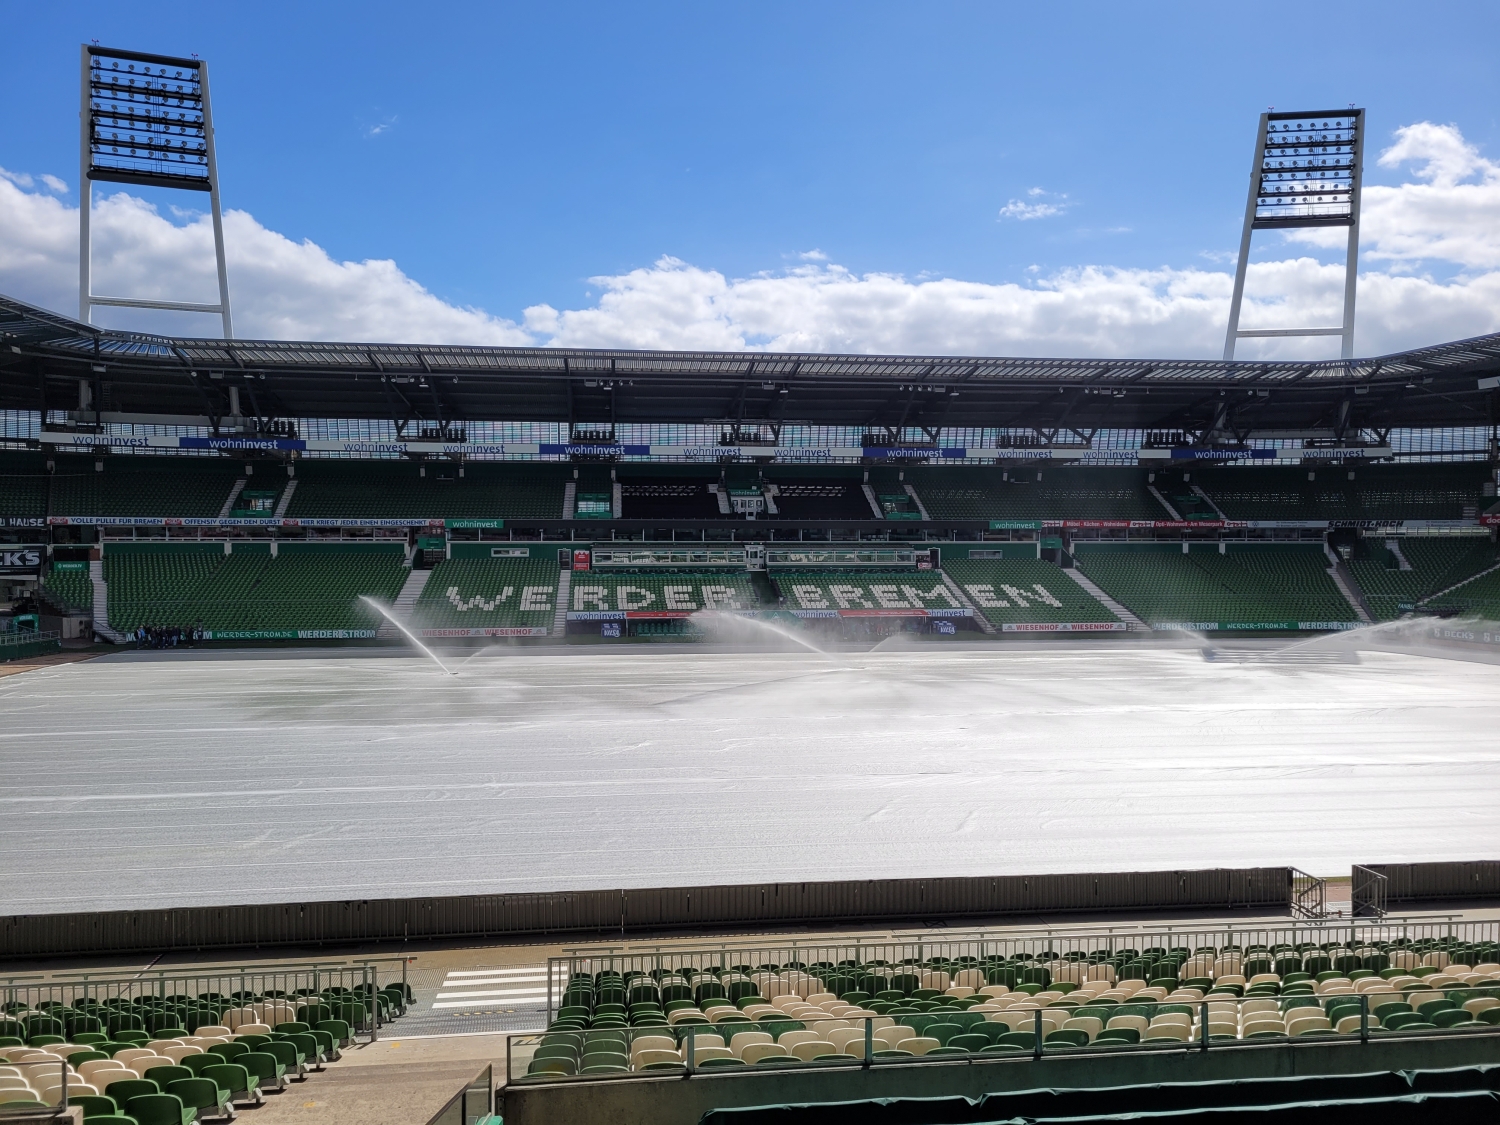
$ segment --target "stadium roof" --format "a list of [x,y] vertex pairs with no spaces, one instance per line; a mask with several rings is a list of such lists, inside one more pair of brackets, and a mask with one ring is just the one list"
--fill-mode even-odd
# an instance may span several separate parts
[[1494,377],[1500,373],[1500,334],[1367,359],[1308,362],[848,355],[770,352],[689,352],[259,341],[176,338],[98,329],[10,298],[0,297],[0,408],[69,410],[79,403],[77,380],[89,380],[96,408],[114,414],[221,418],[229,413],[229,387],[239,387],[242,412],[264,418],[383,418],[415,426],[489,420],[601,423],[823,424],[879,428],[1026,427],[1043,431],[1130,428],[1233,432],[1492,424],[1495,406]]

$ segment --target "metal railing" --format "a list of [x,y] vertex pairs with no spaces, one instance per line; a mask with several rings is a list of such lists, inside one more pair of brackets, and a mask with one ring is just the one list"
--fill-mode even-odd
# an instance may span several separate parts
[[1389,882],[1387,876],[1364,866],[1354,865],[1351,870],[1351,914],[1355,917],[1367,917],[1382,918],[1387,914]]
[[397,1005],[385,1000],[395,1016],[404,1011],[409,993],[406,958],[386,958],[354,962],[263,965],[213,965],[164,968],[120,976],[119,970],[18,976],[0,978],[4,1010],[0,1023],[17,1022],[23,1012],[39,1017],[56,1010],[65,1035],[75,1030],[70,1022],[87,1031],[112,1031],[111,1021],[124,1029],[150,1032],[175,1027],[190,1033],[202,1026],[220,1026],[224,1018],[234,1023],[260,1022],[247,1018],[257,1005],[279,1004],[279,1010],[315,1005],[327,1008],[355,1032],[376,1041],[385,1016],[379,989],[399,985],[402,999]]
[[1325,917],[1327,912],[1326,880],[1311,875],[1296,868],[1290,868],[1291,882],[1289,907],[1294,917],[1314,919]]
[[930,965],[936,959],[956,963],[968,958],[980,963],[992,958],[1046,962],[1087,963],[1087,958],[1104,950],[1200,951],[1334,945],[1350,950],[1384,946],[1449,946],[1500,941],[1500,920],[1463,922],[1457,914],[1422,918],[1334,919],[1215,925],[1199,923],[1187,925],[1018,930],[983,930],[945,934],[940,938],[913,935],[871,940],[848,938],[819,942],[728,942],[711,946],[603,948],[571,949],[548,959],[547,1021],[551,1023],[568,982],[578,975],[609,971],[660,976],[665,971],[730,969],[736,966],[800,965],[824,976],[847,973],[849,966]]
[[464,1088],[459,1091],[429,1120],[428,1125],[484,1125],[493,1118],[495,1103],[495,1088],[492,1065],[486,1065]]
[[[1388,1003],[1403,1004],[1419,987],[1351,994],[1248,997],[1212,996],[1194,1000],[1122,1001],[1102,1013],[1086,999],[1073,1007],[1020,1006],[1002,1011],[817,1018],[794,1016],[704,1025],[650,1025],[608,1030],[509,1034],[506,1039],[507,1084],[654,1079],[673,1072],[686,1077],[712,1074],[721,1066],[735,1074],[943,1064],[958,1065],[1036,1061],[1051,1058],[1161,1052],[1176,1053],[1247,1049],[1282,1044],[1366,1045],[1448,1038],[1500,1038],[1500,1025],[1437,1027],[1422,1021],[1422,1027],[1403,1031],[1419,1020],[1384,1027],[1380,1009]],[[586,1037],[593,1033],[597,1051],[611,1037],[625,1049],[606,1052],[630,1060],[619,1069],[585,1070]],[[1434,990],[1439,995],[1500,999],[1500,981],[1484,985]],[[551,1057],[569,1060],[531,1073],[541,1049],[555,1047]],[[647,1070],[641,1049],[676,1053]],[[728,1046],[739,1032],[757,1033],[753,1048]],[[813,1033],[774,1053],[790,1032]],[[775,1055],[775,1066],[747,1055]],[[946,1037],[940,1040],[926,1034],[935,1029]],[[975,1035],[989,1041],[989,1047],[979,1047]],[[1066,1026],[1073,1021],[1088,1022],[1089,1027]]]

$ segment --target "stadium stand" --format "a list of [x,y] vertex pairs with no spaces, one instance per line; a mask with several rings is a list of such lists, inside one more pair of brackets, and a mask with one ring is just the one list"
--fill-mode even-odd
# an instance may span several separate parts
[[1120,624],[1115,615],[1053,564],[1039,559],[960,559],[944,557],[943,570],[966,593],[976,610],[996,626],[1031,624]]
[[1477,462],[1458,463],[1301,467],[1214,466],[1192,475],[1228,519],[1279,520],[1312,519],[1470,519],[1494,500],[1483,496],[1485,482],[1491,479],[1487,465]]
[[1486,572],[1436,597],[1431,598],[1426,604],[1428,608],[1482,618],[1488,621],[1500,621],[1500,571],[1491,569]]
[[716,494],[712,490],[718,483],[717,475],[706,475],[700,470],[688,475],[620,476],[622,499],[622,519],[678,520],[713,520],[721,515]]
[[1112,597],[1152,625],[1205,624],[1219,628],[1296,628],[1300,625],[1353,623],[1358,616],[1327,572],[1327,562],[1320,545],[1240,544],[1226,545],[1223,555],[1215,544],[1194,544],[1188,554],[1177,544],[1076,543],[1075,554],[1079,568]]
[[885,960],[723,964],[732,955],[665,962],[653,971],[607,969],[573,974],[547,1032],[537,1039],[527,1076],[537,1082],[578,1074],[623,1075],[685,1068],[690,1045],[696,1068],[856,1062],[870,1054],[873,1061],[950,1060],[1100,1048],[1119,1050],[1316,1036],[1353,1040],[1500,1027],[1500,952],[1495,943],[1434,939],[1314,941],[1297,942],[1122,948],[1110,944],[1058,953],[1045,938],[1040,952]]
[[862,476],[858,470],[831,471],[819,474],[806,468],[784,475],[767,470],[766,480],[771,486],[772,498],[777,511],[768,518],[802,521],[866,521],[874,519],[875,515],[863,490]]
[[1047,467],[1039,468],[1023,467],[1000,471],[975,467],[924,467],[905,471],[932,519],[1167,519],[1168,514],[1149,492],[1146,472],[1130,468]]
[[45,471],[46,458],[39,454],[10,452],[0,452],[0,517],[34,519],[46,517],[49,475]]
[[213,634],[228,633],[371,630],[378,624],[378,614],[358,600],[361,594],[390,601],[399,593],[407,572],[400,544],[357,545],[285,543],[273,558],[267,544],[243,543],[226,556],[220,546],[119,545],[105,552],[104,573],[108,584],[110,625],[127,634],[140,625],[200,625]]
[[43,578],[43,584],[48,594],[61,606],[76,612],[91,613],[93,604],[93,585],[86,563],[54,563]]
[[497,519],[557,519],[562,515],[565,482],[571,477],[570,466],[546,464],[517,465],[474,462],[460,466],[448,461],[425,465],[406,462],[305,460],[297,463],[297,486],[286,511],[287,518]]
[[337,987],[324,996],[307,989],[290,996],[283,992],[154,996],[75,997],[71,1002],[45,1001],[35,1009],[18,1000],[8,1003],[0,1020],[0,1106],[6,1112],[61,1105],[65,1072],[68,1103],[82,1107],[84,1119],[143,1125],[189,1125],[208,1116],[230,1121],[237,1106],[264,1104],[263,1091],[284,1091],[292,1081],[301,1084],[340,1054],[368,1024],[373,1003],[382,1022],[402,1016],[412,996],[406,986],[395,983],[371,994],[363,986]]
[[504,558],[459,558],[444,560],[435,567],[414,607],[414,622],[424,630],[443,631],[489,630],[524,630],[530,635],[547,635],[555,616],[559,571],[555,550],[550,561],[546,557]]
[[1454,586],[1500,562],[1493,542],[1487,537],[1445,537],[1407,536],[1399,539],[1376,537],[1362,539],[1349,566],[1375,618],[1382,621],[1395,619],[1424,599]]
[[52,476],[50,516],[217,517],[244,465],[219,458],[193,458],[185,464],[183,458],[118,456],[99,459],[58,455]]

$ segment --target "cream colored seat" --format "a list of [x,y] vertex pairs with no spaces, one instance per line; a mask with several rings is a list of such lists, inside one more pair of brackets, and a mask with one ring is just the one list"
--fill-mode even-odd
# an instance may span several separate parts
[[1250,1015],[1262,1013],[1279,1013],[1280,1005],[1278,1001],[1273,999],[1256,999],[1243,1002],[1240,1006],[1242,1018],[1248,1019]]
[[152,1056],[136,1058],[125,1064],[143,1078],[147,1069],[158,1066],[166,1066],[175,1065],[171,1059],[161,1056]]
[[[247,1023],[239,1025],[235,1030],[234,1034],[238,1036],[243,1035],[270,1035],[273,1029],[269,1024],[263,1023]],[[289,1020],[279,1022],[295,1022]]]
[[1134,1015],[1112,1016],[1106,1023],[1106,1029],[1112,1030],[1121,1028],[1134,1030],[1140,1033],[1143,1038],[1150,1022],[1143,1016]]
[[821,1055],[839,1053],[831,1041],[814,1039],[801,1041],[793,1045],[789,1052],[802,1061],[807,1062],[812,1061],[816,1056]]
[[79,1064],[77,1070],[80,1075],[91,1080],[91,1076],[101,1071],[108,1071],[113,1070],[130,1072],[128,1067],[111,1058],[91,1060]]
[[1173,1023],[1164,1023],[1160,1024],[1152,1023],[1141,1037],[1143,1042],[1155,1039],[1167,1039],[1183,1042],[1190,1040],[1191,1029],[1187,1024]]
[[733,1034],[729,1043],[730,1050],[736,1055],[742,1057],[745,1049],[752,1044],[774,1044],[774,1039],[769,1033],[757,1031],[747,1031]]
[[230,1028],[220,1025],[205,1025],[197,1028],[190,1038],[218,1038],[227,1039],[232,1033]]
[[873,1036],[872,1046],[874,1051],[904,1050],[904,1043],[917,1037],[908,1027],[900,1030],[888,1029]]
[[754,1043],[746,1044],[740,1056],[744,1062],[753,1065],[761,1059],[766,1057],[783,1055],[790,1053],[777,1043]]
[[1233,1018],[1216,1020],[1211,1017],[1208,1026],[1208,1032],[1210,1036],[1224,1035],[1237,1037],[1239,1033],[1239,1025]]
[[1281,1019],[1261,1014],[1254,1018],[1247,1017],[1241,1027],[1241,1036],[1245,1038],[1261,1033],[1272,1032],[1279,1034],[1284,1034],[1286,1029]]
[[975,969],[963,969],[954,975],[954,985],[959,986],[964,986],[981,992],[986,986],[985,974],[981,970]]
[[865,1029],[862,1027],[838,1029],[832,1031],[828,1036],[828,1040],[833,1043],[837,1052],[864,1055]]
[[654,1063],[683,1063],[682,1057],[676,1050],[656,1049],[649,1049],[633,1053],[631,1057],[632,1066],[636,1069],[642,1069]]
[[18,1076],[0,1075],[0,1089],[16,1089],[29,1088],[29,1083],[25,1078]]
[[221,1016],[222,1026],[230,1032],[236,1031],[241,1024],[261,1024],[261,1013],[253,1008],[245,1007],[227,1011]]
[[1103,1029],[1103,1021],[1096,1017],[1076,1017],[1066,1020],[1062,1025],[1062,1030],[1077,1030],[1085,1032],[1091,1041],[1096,1038]]
[[0,1088],[0,1104],[21,1101],[40,1101],[37,1092],[28,1087],[18,1087],[16,1088]]
[[144,1048],[130,1048],[117,1052],[112,1059],[127,1066],[135,1059],[145,1057],[155,1057],[155,1051]]
[[897,1049],[907,1051],[914,1055],[922,1056],[942,1045],[940,1041],[934,1038],[921,1036],[916,1036],[909,1039],[903,1040]]
[[777,1042],[790,1053],[790,1048],[802,1042],[819,1040],[821,1037],[815,1032],[807,1030],[795,1030],[782,1033]]
[[[726,1047],[704,1046],[706,1047],[695,1047],[692,1056],[695,1066],[700,1065],[706,1061],[716,1059],[733,1059],[737,1057],[733,1052]],[[684,1058],[687,1053],[684,1049]]]
[[955,984],[946,990],[944,995],[960,999],[975,995],[976,991],[973,987],[967,985]]
[[676,1051],[676,1041],[674,1037],[668,1036],[649,1035],[637,1037],[631,1044],[630,1053],[633,1061],[637,1054],[652,1050],[663,1050]]

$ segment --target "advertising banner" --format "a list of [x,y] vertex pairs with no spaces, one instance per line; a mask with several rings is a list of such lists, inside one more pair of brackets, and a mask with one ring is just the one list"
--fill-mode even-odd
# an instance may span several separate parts
[[45,552],[45,547],[36,545],[0,546],[0,573],[11,574],[36,573],[40,568]]
[[425,638],[501,637],[544,637],[550,635],[550,630],[545,627],[477,627],[473,628],[433,628],[416,630],[419,636]]
[[212,640],[332,640],[373,639],[376,635],[375,629],[326,629],[321,630],[211,630],[204,633],[205,639]]
[[1049,623],[1005,623],[1000,626],[1002,632],[1032,633],[1051,632],[1079,632],[1094,633],[1127,631],[1128,626],[1121,622]]

